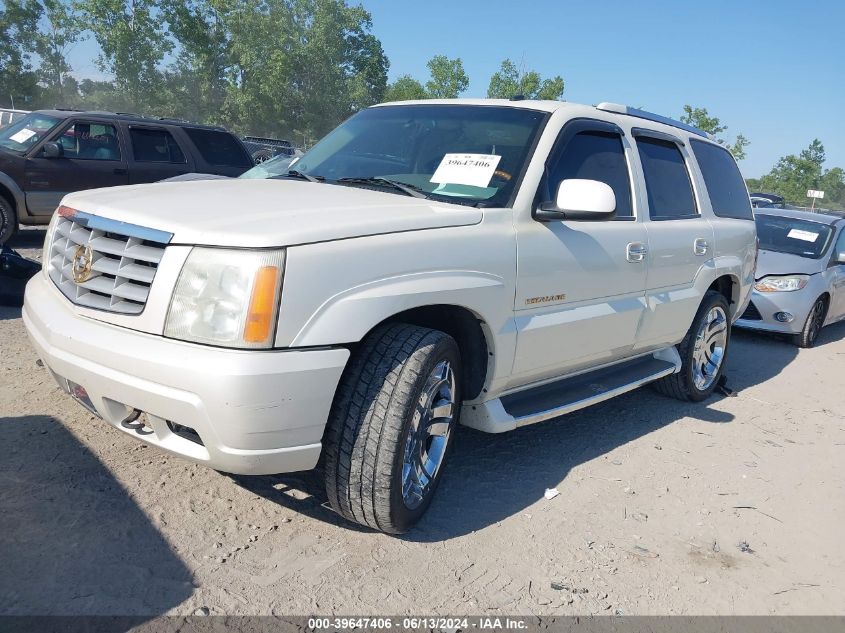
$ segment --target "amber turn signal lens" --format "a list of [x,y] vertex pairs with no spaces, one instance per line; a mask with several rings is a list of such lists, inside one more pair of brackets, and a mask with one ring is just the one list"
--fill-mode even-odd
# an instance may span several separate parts
[[243,338],[245,342],[254,343],[266,342],[272,330],[279,275],[279,269],[274,266],[264,266],[259,268],[256,275],[245,325]]

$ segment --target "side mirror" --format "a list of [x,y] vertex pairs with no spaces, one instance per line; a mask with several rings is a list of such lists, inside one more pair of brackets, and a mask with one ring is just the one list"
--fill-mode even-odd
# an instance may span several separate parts
[[568,179],[562,181],[559,185],[555,202],[545,202],[535,211],[534,218],[540,221],[578,220],[587,221],[601,221],[613,219],[616,213],[616,201],[614,192],[610,186],[600,181],[583,179]]
[[44,145],[43,152],[44,150],[44,156],[48,158],[58,158],[63,156],[63,147],[59,143],[53,142],[49,142]]

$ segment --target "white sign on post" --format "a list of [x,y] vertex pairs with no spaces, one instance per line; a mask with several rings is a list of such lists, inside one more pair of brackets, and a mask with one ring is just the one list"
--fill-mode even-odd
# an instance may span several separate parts
[[808,190],[807,193],[807,197],[817,199],[823,199],[824,197],[824,191],[816,190]]

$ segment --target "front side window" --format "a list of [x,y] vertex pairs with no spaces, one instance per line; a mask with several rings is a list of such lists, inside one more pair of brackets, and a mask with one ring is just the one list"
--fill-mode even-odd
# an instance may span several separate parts
[[682,153],[675,143],[661,139],[646,137],[638,137],[637,144],[645,178],[650,214],[651,219],[673,219],[697,217],[697,210],[688,171]]
[[87,160],[120,160],[121,156],[116,127],[110,124],[83,122],[75,122],[63,132],[56,142],[62,146],[64,157]]
[[133,150],[133,157],[135,161],[142,162],[169,163],[183,164],[187,162],[182,151],[168,130],[131,127],[129,131]]
[[566,144],[558,156],[553,156],[549,165],[548,178],[548,195],[554,196],[561,181],[568,179],[586,179],[604,182],[613,189],[616,200],[616,218],[633,218],[633,212],[631,196],[630,177],[621,136],[613,133],[586,131],[575,134]]
[[62,120],[54,117],[37,113],[31,113],[0,130],[0,147],[22,154],[34,146]]
[[352,117],[326,136],[292,166],[297,172],[332,183],[377,188],[395,192],[385,186],[385,180],[400,184],[426,197],[471,205],[507,206],[520,180],[531,154],[539,132],[548,117],[548,113],[519,107],[454,105],[402,105],[368,108]]
[[714,144],[695,140],[691,140],[691,146],[702,173],[714,213],[718,217],[753,220],[753,216],[745,183],[733,158],[727,150]]
[[755,218],[760,250],[790,254],[812,259],[818,259],[823,256],[829,243],[833,232],[830,226],[817,222],[760,213]]

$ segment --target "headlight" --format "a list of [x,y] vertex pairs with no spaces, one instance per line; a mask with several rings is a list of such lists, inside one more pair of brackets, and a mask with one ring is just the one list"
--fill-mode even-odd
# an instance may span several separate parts
[[765,277],[753,286],[757,291],[762,293],[777,292],[786,292],[799,290],[805,287],[809,279],[808,275],[791,275],[787,276],[769,276]]
[[242,250],[194,247],[182,268],[170,305],[164,331],[165,336],[183,340],[236,348],[272,348],[278,310],[285,255],[285,250]]

